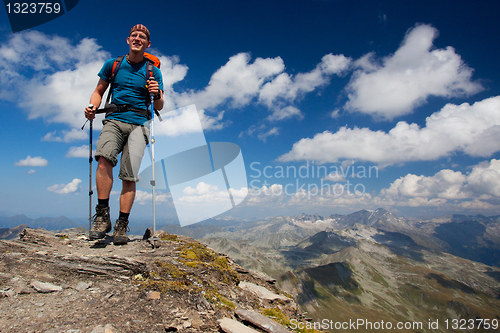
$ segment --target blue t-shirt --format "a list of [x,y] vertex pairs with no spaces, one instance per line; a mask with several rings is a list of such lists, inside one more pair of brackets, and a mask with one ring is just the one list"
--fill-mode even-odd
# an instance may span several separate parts
[[[147,76],[147,59],[136,65],[129,64],[125,56],[116,74],[113,86],[111,103],[118,105],[127,105],[132,108],[137,109],[147,110],[150,99],[149,93],[146,87]],[[114,119],[129,123],[141,125],[148,119],[145,116],[133,111],[127,111],[125,112],[116,112],[111,114],[106,117],[108,119]],[[109,83],[109,79],[111,75],[113,64],[116,58],[113,58],[106,61],[98,74],[99,77]],[[163,91],[163,84],[161,71],[157,67],[153,66],[153,75],[159,85],[159,89]]]

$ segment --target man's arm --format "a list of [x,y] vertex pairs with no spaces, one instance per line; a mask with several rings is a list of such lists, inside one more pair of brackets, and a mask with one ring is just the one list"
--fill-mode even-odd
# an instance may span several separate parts
[[86,107],[85,111],[85,115],[87,119],[92,120],[95,118],[95,113],[96,111],[99,107],[102,101],[102,98],[105,92],[109,85],[110,84],[102,79],[99,79],[98,83],[94,91],[91,96],[90,101],[89,103],[93,105],[93,108]]

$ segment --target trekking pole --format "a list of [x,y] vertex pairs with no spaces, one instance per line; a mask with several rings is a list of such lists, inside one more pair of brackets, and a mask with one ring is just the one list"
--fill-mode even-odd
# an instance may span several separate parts
[[[92,219],[92,197],[93,193],[92,188],[92,164],[93,160],[92,153],[93,129],[93,120],[90,120],[89,143],[89,235],[90,235]],[[81,129],[83,130],[86,124],[89,119],[87,119]],[[89,104],[88,106],[89,108],[93,108],[93,104]]]
[[[152,170],[152,177],[151,181],[152,189],[152,202],[153,224],[153,248],[156,248],[156,222],[155,199],[155,162],[154,145],[155,141],[154,134],[154,113],[155,115],[154,106],[154,95],[152,94],[150,95],[151,115],[151,126],[150,130],[151,142],[151,148]],[[154,79],[152,76],[150,79]]]

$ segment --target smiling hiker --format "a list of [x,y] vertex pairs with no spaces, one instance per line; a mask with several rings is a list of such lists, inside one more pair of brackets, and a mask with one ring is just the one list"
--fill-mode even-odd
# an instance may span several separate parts
[[[86,119],[93,120],[96,113],[106,112],[102,130],[97,143],[95,158],[98,162],[96,177],[96,182],[98,201],[89,237],[92,240],[104,238],[111,229],[109,199],[113,184],[113,168],[118,162],[117,156],[121,153],[119,177],[122,181],[122,189],[120,197],[120,212],[114,228],[113,241],[114,245],[123,245],[128,243],[127,232],[130,212],[135,198],[136,192],[137,173],[148,141],[149,129],[147,123],[150,116],[148,109],[150,102],[150,95],[154,96],[154,110],[161,110],[164,106],[162,73],[159,69],[159,61],[153,65],[149,54],[144,52],[151,44],[149,31],[143,24],[137,24],[131,28],[127,41],[129,52],[125,57],[118,57],[107,60],[98,74],[100,79],[90,99],[90,105],[85,110]],[[104,109],[98,110],[107,87],[111,86]],[[109,94],[113,95],[109,104]]]

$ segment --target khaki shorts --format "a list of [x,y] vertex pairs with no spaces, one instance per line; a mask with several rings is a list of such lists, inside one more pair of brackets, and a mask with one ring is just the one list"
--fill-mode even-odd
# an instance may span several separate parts
[[121,152],[120,170],[119,177],[122,180],[135,182],[139,181],[138,174],[140,166],[149,138],[149,128],[143,126],[131,124],[111,119],[103,119],[103,128],[98,139],[95,157],[96,161],[101,157],[105,158],[115,167],[118,162],[118,154]]

